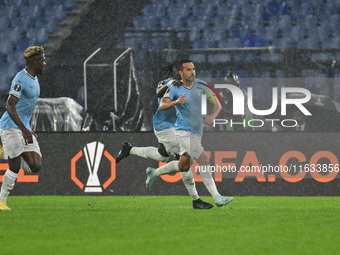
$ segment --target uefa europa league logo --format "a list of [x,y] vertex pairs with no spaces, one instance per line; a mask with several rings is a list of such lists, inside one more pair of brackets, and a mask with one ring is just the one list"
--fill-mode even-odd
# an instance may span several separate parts
[[[107,189],[112,182],[116,179],[116,164],[114,158],[108,151],[104,150],[104,145],[99,142],[93,142],[89,143],[71,159],[71,179],[79,188],[85,192],[103,192],[103,190]],[[83,165],[77,166],[77,162],[85,155],[89,176],[86,185],[77,177],[77,172],[79,171],[83,173],[84,169]],[[102,167],[106,174],[110,175],[107,179],[101,181],[104,183],[100,183],[98,176],[99,166],[103,158],[104,167]],[[104,163],[108,161],[110,162],[110,167],[107,167],[107,164]]]
[[91,142],[93,143],[88,143],[83,149],[85,156],[89,172],[89,176],[84,192],[102,192],[102,188],[98,177],[98,171],[104,149],[104,145],[102,143],[98,142]]

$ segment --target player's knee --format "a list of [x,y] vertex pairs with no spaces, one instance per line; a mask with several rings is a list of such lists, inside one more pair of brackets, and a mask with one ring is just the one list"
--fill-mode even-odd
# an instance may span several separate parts
[[31,166],[30,167],[31,171],[34,173],[38,173],[42,168],[42,164],[38,163],[36,163]]
[[190,163],[188,164],[179,164],[179,170],[182,172],[188,172],[190,169]]
[[178,165],[178,167],[181,172],[185,172],[189,171],[191,164],[190,156],[186,155],[182,155],[180,158]]

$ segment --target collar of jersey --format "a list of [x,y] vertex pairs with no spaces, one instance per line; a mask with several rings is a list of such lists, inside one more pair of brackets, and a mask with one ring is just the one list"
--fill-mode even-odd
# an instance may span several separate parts
[[189,88],[183,85],[182,86],[187,89],[190,90],[194,87],[195,83],[195,81],[192,86]]
[[28,73],[26,69],[24,67],[24,70],[31,78],[35,80],[35,77],[34,77]]

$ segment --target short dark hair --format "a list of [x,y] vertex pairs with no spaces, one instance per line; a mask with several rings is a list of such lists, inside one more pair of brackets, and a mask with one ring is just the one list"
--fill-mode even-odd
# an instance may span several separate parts
[[181,71],[183,71],[183,64],[186,63],[192,63],[192,61],[188,59],[184,59],[180,61],[179,62],[179,66],[178,70]]
[[41,55],[45,54],[44,53],[44,48],[41,46],[30,46],[32,47],[28,47],[25,51],[23,57],[27,60],[31,59],[36,56]]

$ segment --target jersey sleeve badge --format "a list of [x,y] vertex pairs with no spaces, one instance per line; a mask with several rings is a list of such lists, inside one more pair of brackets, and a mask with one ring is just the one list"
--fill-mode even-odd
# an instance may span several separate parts
[[22,88],[20,84],[16,84],[11,90],[9,94],[14,96],[20,99],[20,96],[21,92],[20,94],[21,88]]
[[18,92],[21,90],[21,85],[17,84],[14,86],[14,90]]

